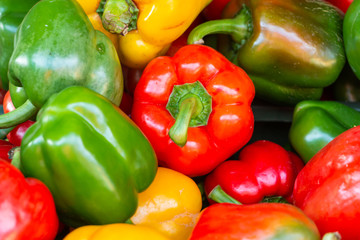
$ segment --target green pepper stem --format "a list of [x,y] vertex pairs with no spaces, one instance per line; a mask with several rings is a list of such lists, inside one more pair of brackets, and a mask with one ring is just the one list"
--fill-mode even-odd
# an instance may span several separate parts
[[16,167],[16,168],[20,170],[21,166],[20,153],[20,147],[16,147],[12,149],[9,152],[9,157],[12,161],[11,162],[12,165]]
[[10,112],[2,115],[0,117],[0,128],[6,128],[13,127],[28,120],[38,112],[38,109],[29,101],[31,100],[27,100],[24,104]]
[[124,36],[130,31],[137,28],[138,8],[132,0],[107,0],[104,8],[104,12],[102,16],[102,22],[105,29],[110,32],[120,34]]
[[186,144],[187,140],[187,134],[190,121],[193,115],[197,111],[199,104],[198,100],[194,97],[193,96],[183,100],[180,104],[179,113],[177,117],[174,125],[170,128],[169,133],[170,138],[178,145],[182,147]]
[[240,11],[234,18],[230,19],[225,19],[209,21],[199,25],[190,32],[188,39],[188,44],[204,44],[203,38],[207,35],[212,34],[227,34],[231,35],[234,41],[240,43],[248,39],[252,32],[252,19],[251,14],[249,10],[246,6],[244,6]]
[[242,205],[240,202],[233,198],[231,196],[224,192],[220,185],[218,185],[208,194],[208,198],[218,203],[232,203]]

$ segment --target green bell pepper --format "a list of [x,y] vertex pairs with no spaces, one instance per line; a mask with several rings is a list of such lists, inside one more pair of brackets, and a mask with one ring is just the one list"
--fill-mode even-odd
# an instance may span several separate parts
[[[120,103],[123,91],[123,79],[121,67],[116,50],[109,38],[99,31],[95,31],[87,16],[79,4],[74,0],[41,0],[27,14],[18,28],[15,38],[15,46],[9,64],[8,76],[11,85],[23,88],[27,101],[15,110],[0,117],[0,128],[13,126],[26,120],[37,112],[50,96],[69,86],[78,85],[87,87],[101,94],[117,105]],[[12,100],[17,103],[19,95],[10,90]]]
[[78,86],[72,86],[51,97],[38,113],[37,120],[26,132],[23,138],[20,149],[20,159],[12,159],[15,163],[19,161],[19,169],[27,176],[39,179],[47,185],[53,195],[60,219],[68,225],[74,227],[92,224],[106,224],[126,221],[134,214],[137,208],[137,193],[145,190],[154,179],[157,169],[157,161],[155,153],[150,143],[137,126],[121,111],[107,99],[86,87]]
[[339,102],[331,101],[315,101],[309,100],[298,103],[295,107],[293,115],[293,120],[289,132],[289,137],[291,144],[295,150],[300,156],[304,162],[308,162],[312,157],[328,143],[340,134],[349,129],[360,124],[360,113],[350,107]]
[[34,4],[40,0],[1,0],[0,3],[0,74],[1,84],[0,88],[8,90],[8,79],[7,75],[8,69],[8,63],[10,59],[13,49],[14,41],[14,37],[17,29],[26,14]]
[[218,49],[231,61],[245,70],[253,81],[256,89],[256,96],[270,102],[286,105],[294,105],[302,100],[317,99],[321,97],[323,88],[332,84],[338,77],[345,63],[345,55],[342,38],[342,16],[336,8],[331,5],[320,0],[309,1],[303,0],[280,0],[276,1],[258,0],[231,0],[223,11],[224,19],[205,22],[193,29],[188,38],[188,44],[202,43],[202,38],[209,34],[219,34]]
[[330,87],[332,91],[334,99],[338,101],[349,102],[360,102],[360,82],[350,67],[348,63],[347,63],[343,69],[339,77]]
[[346,13],[344,18],[343,27],[343,32],[344,42],[347,59],[353,71],[356,75],[359,80],[360,78],[360,60],[359,62],[360,51],[360,0],[354,0],[351,4]]

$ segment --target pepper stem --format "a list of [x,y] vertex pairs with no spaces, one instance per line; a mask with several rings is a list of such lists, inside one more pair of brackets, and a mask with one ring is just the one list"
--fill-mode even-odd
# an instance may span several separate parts
[[13,127],[28,120],[38,112],[38,108],[35,107],[30,101],[31,100],[27,100],[24,104],[10,112],[2,115],[0,117],[0,128],[6,128]]
[[104,8],[104,12],[102,16],[102,22],[105,29],[110,32],[125,36],[128,32],[137,28],[137,22],[139,10],[135,4],[132,0],[107,0]]
[[337,232],[329,232],[331,233],[326,233],[322,238],[322,240],[339,240],[341,239],[341,235]]
[[182,147],[186,144],[187,140],[188,127],[204,126],[206,125],[209,117],[212,110],[212,99],[203,86],[198,80],[197,82],[174,86],[173,90],[169,98],[166,108],[170,113],[176,120],[174,125],[170,128],[169,133],[169,138],[179,146]]
[[187,132],[190,122],[192,116],[196,111],[199,105],[198,100],[194,97],[189,97],[181,102],[180,109],[178,116],[177,116],[175,124],[170,128],[169,135],[172,140],[178,145],[182,147],[186,144],[187,140]]
[[218,185],[208,194],[208,198],[218,203],[232,203],[242,205],[240,202],[233,198],[231,196],[224,192],[220,185]]
[[203,38],[207,35],[212,34],[227,34],[231,35],[234,41],[238,43],[243,43],[249,38],[251,34],[253,29],[252,16],[250,10],[244,4],[242,8],[239,12],[234,18],[230,19],[225,19],[209,21],[199,25],[191,31],[187,40],[188,44],[204,44]]

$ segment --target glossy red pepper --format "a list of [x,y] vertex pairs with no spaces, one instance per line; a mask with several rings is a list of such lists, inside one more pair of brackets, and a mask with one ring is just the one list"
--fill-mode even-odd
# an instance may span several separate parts
[[9,112],[14,110],[15,108],[11,99],[10,93],[8,90],[5,94],[3,101],[3,110],[5,114]]
[[23,137],[28,128],[34,124],[36,122],[29,120],[26,121],[18,125],[12,130],[7,134],[7,138],[9,142],[16,146],[20,146]]
[[36,179],[24,177],[21,172],[9,163],[0,159],[0,239],[33,240],[51,240],[55,239],[59,225],[53,198],[49,190],[43,183]]
[[350,5],[353,1],[354,0],[325,0],[328,2],[339,8],[343,13],[346,13],[347,10]]
[[211,173],[205,178],[205,191],[207,195],[218,185],[222,188],[224,192],[244,204],[258,203],[266,197],[280,197],[287,198],[291,196],[296,176],[299,172],[298,165],[302,163],[301,159],[295,155],[290,155],[289,152],[279,145],[270,141],[260,140],[248,145],[242,149],[239,155],[239,160],[230,160],[222,163]]
[[171,168],[189,176],[200,176],[208,173],[220,163],[228,158],[248,142],[253,132],[254,117],[250,106],[255,94],[253,83],[244,71],[230,62],[222,55],[210,47],[199,45],[187,45],[179,50],[173,57],[157,57],[147,65],[135,90],[133,108],[131,116],[150,141],[156,152],[160,165]]
[[294,201],[295,205],[302,209],[317,225],[321,233],[339,231],[342,240],[347,240],[360,239],[360,233],[358,225],[360,221],[360,150],[360,125],[346,131],[339,135],[319,151],[305,166],[299,173],[295,182],[294,191]]
[[220,19],[222,14],[223,10],[227,4],[230,0],[213,0],[203,11],[204,16],[209,20],[213,20]]
[[193,230],[189,240],[206,240],[210,239],[223,240],[232,240],[245,239],[249,240],[268,239],[296,239],[319,240],[320,236],[315,224],[301,211],[293,205],[280,203],[263,203],[247,205],[240,205],[225,203],[210,205],[202,212],[198,221]]
[[11,161],[11,159],[9,157],[9,151],[16,146],[13,145],[13,144],[8,141],[2,140],[0,138],[0,159],[2,159],[10,163]]

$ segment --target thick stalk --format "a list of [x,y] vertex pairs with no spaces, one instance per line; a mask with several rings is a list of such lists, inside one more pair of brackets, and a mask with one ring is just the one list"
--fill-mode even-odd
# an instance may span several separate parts
[[38,112],[38,108],[35,107],[30,101],[31,100],[27,100],[24,104],[12,111],[8,113],[1,115],[0,116],[0,128],[8,128],[13,127],[28,120]]
[[132,0],[107,0],[102,17],[103,26],[107,30],[112,33],[116,33],[124,36],[130,31],[136,29],[137,27],[138,12],[139,12],[138,8]]
[[234,41],[238,43],[244,43],[250,36],[252,32],[253,28],[252,21],[252,17],[250,11],[245,5],[238,14],[234,18],[230,19],[225,19],[209,21],[199,25],[190,32],[188,39],[188,44],[204,44],[203,38],[208,35],[213,34],[226,34],[231,35]]
[[196,111],[198,107],[198,100],[194,97],[189,97],[181,102],[180,105],[180,110],[175,123],[171,128],[169,132],[169,135],[172,140],[178,145],[182,147],[186,144],[187,140],[187,134],[190,121],[192,117]]
[[208,198],[218,203],[232,203],[241,205],[241,203],[235,199],[231,197],[231,196],[224,192],[220,185],[218,185],[209,193]]

